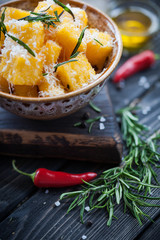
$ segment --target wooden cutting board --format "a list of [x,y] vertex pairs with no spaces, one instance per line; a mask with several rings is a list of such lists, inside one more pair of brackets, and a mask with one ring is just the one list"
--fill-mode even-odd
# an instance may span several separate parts
[[[5,155],[29,157],[40,157],[63,158],[77,160],[83,160],[99,162],[114,163],[119,163],[121,159],[122,149],[122,142],[110,99],[106,85],[99,95],[92,101],[103,111],[100,113],[96,113],[89,105],[77,112],[67,117],[59,119],[47,121],[41,121],[25,119],[12,114],[1,108],[0,109],[0,154]],[[88,128],[79,128],[72,126],[77,122],[81,121],[82,115],[87,112],[90,114],[90,118],[94,118],[98,116],[105,115],[106,121],[103,123],[105,127],[105,130],[100,130],[100,122],[98,121],[93,125],[91,133],[88,133]]]

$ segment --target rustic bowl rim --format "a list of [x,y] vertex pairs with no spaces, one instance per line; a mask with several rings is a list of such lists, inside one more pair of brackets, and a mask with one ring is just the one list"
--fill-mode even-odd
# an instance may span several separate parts
[[[77,3],[83,5],[92,9],[102,16],[108,21],[110,22],[112,27],[114,30],[114,34],[116,38],[118,45],[117,50],[118,48],[117,53],[111,65],[107,70],[107,68],[100,73],[101,75],[96,80],[92,82],[88,85],[81,88],[72,92],[66,93],[62,95],[51,97],[28,97],[18,96],[7,93],[0,91],[0,96],[1,98],[5,98],[11,100],[25,102],[32,102],[37,103],[41,102],[41,103],[58,101],[61,100],[65,100],[69,98],[75,97],[89,91],[95,87],[100,84],[106,79],[107,79],[116,67],[117,66],[122,54],[123,46],[121,35],[119,30],[117,26],[111,18],[100,10],[87,3],[82,1],[70,0],[69,1],[69,3],[73,3],[75,4]],[[9,0],[0,4],[0,8],[4,6],[13,2],[19,2],[23,0]]]

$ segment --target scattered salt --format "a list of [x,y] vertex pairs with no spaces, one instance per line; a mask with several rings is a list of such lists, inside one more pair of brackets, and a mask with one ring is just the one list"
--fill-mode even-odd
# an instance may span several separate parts
[[105,128],[104,124],[102,122],[101,124],[100,122],[99,127],[100,130],[104,130]]
[[107,119],[102,116],[100,119],[100,122],[105,122],[106,120]]
[[143,76],[141,76],[138,83],[139,86],[143,86],[147,81],[147,77]]
[[143,87],[146,89],[149,89],[150,87],[150,83],[146,82]]
[[49,192],[49,190],[47,188],[45,191],[45,194],[48,194]]
[[43,202],[44,206],[46,203],[47,202]]
[[83,240],[87,239],[87,237],[88,236],[84,235],[83,234],[82,239]]
[[56,201],[55,204],[56,207],[60,206],[60,202],[58,201]]
[[90,207],[88,206],[86,206],[85,209],[88,213],[90,211]]
[[151,107],[149,106],[147,106],[143,108],[142,111],[143,116],[144,115],[148,114],[148,113],[151,109]]

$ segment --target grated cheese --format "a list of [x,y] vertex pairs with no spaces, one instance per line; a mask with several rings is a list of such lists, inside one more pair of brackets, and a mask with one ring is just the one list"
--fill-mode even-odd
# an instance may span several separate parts
[[[55,64],[52,64],[48,65],[44,65],[44,69],[46,73],[49,73],[45,76],[44,77],[44,81],[45,81],[49,84],[48,87],[48,89],[44,91],[39,91],[39,96],[41,97],[45,97],[50,96],[50,97],[58,95],[61,95],[65,93],[64,89],[60,83],[60,80],[56,77],[56,73],[54,73],[54,68]],[[43,81],[41,82],[42,84],[43,82]]]

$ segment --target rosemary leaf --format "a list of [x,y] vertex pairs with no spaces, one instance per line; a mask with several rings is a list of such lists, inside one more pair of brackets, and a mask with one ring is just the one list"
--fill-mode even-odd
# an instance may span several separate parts
[[92,109],[96,112],[100,113],[101,111],[101,109],[94,104],[94,103],[90,101],[89,104]]
[[1,16],[1,22],[3,23],[5,19],[5,12],[7,8],[8,7],[5,7],[3,12]]
[[78,122],[76,123],[72,126],[76,127],[80,126],[82,123],[83,122]]
[[94,122],[91,122],[88,129],[88,132],[91,133],[92,125],[93,127]]
[[85,206],[85,200],[82,204],[80,212],[80,218],[82,223],[84,223],[83,218]]
[[63,15],[64,11],[64,10],[58,15],[58,19],[59,18]]
[[116,201],[118,205],[120,202],[120,198],[119,187],[120,183],[118,182],[117,182],[115,190]]
[[75,62],[79,60],[75,59],[70,59],[72,60],[65,61],[61,63],[58,63],[58,64],[54,66],[55,70],[56,73],[57,69],[57,68],[63,65],[71,62]]
[[97,117],[88,119],[84,122],[88,123],[92,123],[97,121],[101,119],[100,118],[103,116],[99,116]]
[[43,76],[47,76],[49,74],[47,73],[42,73]]
[[82,40],[84,36],[85,31],[88,27],[87,25],[82,31],[78,39],[78,41],[70,57],[71,59],[73,55],[78,51],[79,47],[81,44]]
[[43,10],[39,12],[43,12],[41,13],[45,12],[50,9],[51,6],[50,6],[44,10]]
[[72,209],[74,209],[75,208],[77,204],[75,203],[78,201],[79,197],[78,195],[75,199],[70,205],[67,211],[68,214]]
[[108,208],[109,210],[108,209],[109,213],[109,218],[107,222],[107,226],[110,226],[112,222],[113,214],[113,204],[111,198],[109,198]]
[[56,17],[57,22],[60,22],[59,16],[57,11],[54,11],[54,13]]
[[77,57],[80,52],[78,50],[76,53],[71,56],[70,55],[70,59]]
[[53,0],[56,4],[60,6],[67,12],[72,15],[72,16],[75,21],[75,17],[73,13],[70,8],[69,8],[64,4],[62,3],[57,0]]
[[20,45],[24,47],[31,55],[35,57],[36,56],[32,49],[26,44],[24,42],[17,38],[7,33],[8,38],[9,37]]
[[101,42],[94,38],[94,40],[102,46],[104,46]]
[[0,25],[0,41],[1,39],[1,32],[3,32],[4,36],[6,34],[7,30],[4,23],[5,15],[6,7],[5,7],[3,12],[1,16]]

